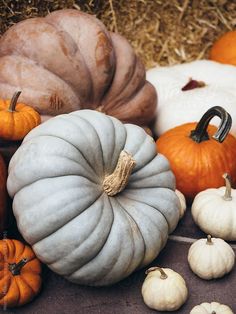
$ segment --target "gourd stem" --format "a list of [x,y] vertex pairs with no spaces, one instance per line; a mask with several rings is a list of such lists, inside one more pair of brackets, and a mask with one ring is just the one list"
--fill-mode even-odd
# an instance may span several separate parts
[[209,245],[213,245],[212,239],[211,235],[207,235],[207,240],[206,244]]
[[226,187],[224,197],[223,195],[223,199],[227,201],[231,201],[232,200],[231,191],[231,181],[230,177],[226,172],[223,176],[224,180],[225,178],[225,183]]
[[120,192],[124,189],[128,182],[131,173],[136,163],[131,154],[130,154],[125,151],[121,151],[116,167],[112,174],[106,176],[103,182],[103,187],[108,196],[113,196]]
[[167,275],[161,267],[152,267],[145,271],[145,274],[148,274],[153,271],[158,270],[161,274],[160,279],[167,279],[168,277]]
[[215,310],[214,312],[213,310],[211,314],[216,314]]
[[22,268],[29,260],[26,258],[24,258],[17,263],[15,263],[9,264],[8,268],[9,270],[12,274],[12,275],[16,276],[14,275],[19,275]]
[[97,111],[103,113],[105,113],[104,108],[104,107],[105,106],[101,105],[97,107],[96,110]]
[[190,134],[190,138],[196,142],[199,143],[206,140],[209,140],[209,136],[207,132],[207,128],[211,119],[216,116],[218,116],[221,120],[220,124],[216,132],[212,137],[214,139],[221,143],[225,139],[229,132],[232,124],[232,119],[229,113],[219,106],[215,106],[211,108],[205,113],[197,124],[197,125],[194,131],[193,129]]
[[15,110],[16,105],[19,97],[21,93],[21,91],[17,91],[19,92],[15,92],[10,102],[10,104],[8,110],[10,112],[14,112]]

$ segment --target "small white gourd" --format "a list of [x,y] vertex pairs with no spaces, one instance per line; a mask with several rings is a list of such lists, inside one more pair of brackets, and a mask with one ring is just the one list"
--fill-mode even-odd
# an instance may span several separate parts
[[191,210],[192,215],[195,222],[206,234],[211,234],[212,236],[221,238],[225,240],[234,241],[236,240],[236,189],[232,189],[229,175],[226,172],[223,176],[226,183],[225,187],[207,189],[197,194],[193,202]]
[[229,306],[215,302],[213,302],[209,303],[205,302],[201,304],[196,306],[191,310],[190,314],[233,314],[233,312]]
[[192,271],[201,278],[208,280],[215,278],[219,278],[223,276],[231,271],[234,265],[235,261],[235,254],[233,250],[230,245],[223,240],[219,238],[213,238],[208,234],[207,239],[200,239],[194,242],[191,246],[188,253],[188,259],[189,265]]
[[185,197],[183,193],[176,189],[175,192],[177,195],[179,199],[180,203],[179,211],[180,219],[183,217],[186,211],[186,201]]
[[143,299],[146,305],[150,308],[161,311],[175,311],[179,309],[183,305],[187,299],[188,295],[188,290],[185,281],[181,275],[169,268],[151,267],[146,271],[147,277],[146,277],[142,286],[142,293]]

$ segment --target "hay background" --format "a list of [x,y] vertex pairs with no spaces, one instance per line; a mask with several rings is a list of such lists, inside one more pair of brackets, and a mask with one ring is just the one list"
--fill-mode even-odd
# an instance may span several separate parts
[[144,62],[147,68],[151,67],[158,64],[163,65],[169,65],[208,57],[209,49],[214,41],[223,33],[236,28],[236,1],[230,0],[134,0],[127,1],[125,0],[59,0],[18,0],[13,1],[9,0],[0,0],[0,32],[1,34],[13,24],[26,18],[38,16],[45,16],[48,12],[64,8],[69,8],[80,9],[84,11],[95,15],[102,20],[109,30],[118,32],[127,38]]

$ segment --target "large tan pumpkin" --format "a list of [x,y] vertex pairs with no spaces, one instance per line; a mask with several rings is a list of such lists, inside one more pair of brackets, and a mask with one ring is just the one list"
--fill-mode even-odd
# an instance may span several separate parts
[[84,108],[95,109],[116,117],[124,122],[128,122],[141,125],[145,125],[153,119],[156,108],[156,92],[153,86],[146,80],[144,66],[126,39],[117,34],[108,32],[103,24],[94,16],[75,10],[68,9],[55,11],[44,18],[31,18],[18,23],[10,28],[2,37],[0,41],[0,98],[11,98],[15,91],[20,90],[22,91],[19,101],[33,106],[40,114],[52,116]]

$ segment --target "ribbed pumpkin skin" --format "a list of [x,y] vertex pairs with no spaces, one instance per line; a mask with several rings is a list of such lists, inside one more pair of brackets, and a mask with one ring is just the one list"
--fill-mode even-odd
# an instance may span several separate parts
[[[8,188],[10,195],[14,197],[13,206],[19,229],[26,240],[32,245],[37,256],[54,271],[77,283],[98,286],[112,284],[124,278],[136,269],[150,263],[158,254],[165,244],[169,233],[173,231],[179,219],[179,202],[175,192],[175,178],[165,157],[156,153],[155,141],[138,126],[128,124],[124,125],[116,119],[91,110],[82,110],[65,115],[61,115],[47,121],[30,132],[11,160],[9,167]],[[102,187],[105,176],[114,172],[120,152],[124,150],[131,154],[136,162],[127,186],[122,192],[114,196],[108,196]]]
[[6,205],[7,193],[6,188],[7,172],[5,164],[3,159],[1,155],[0,156],[0,231],[1,233],[4,229],[4,227],[6,219]]
[[195,123],[189,123],[174,128],[164,133],[156,142],[158,151],[168,158],[171,168],[175,175],[176,179],[176,186],[188,199],[193,199],[196,194],[208,188],[217,188],[225,184],[222,175],[227,172],[231,176],[233,185],[236,185],[236,164],[235,160],[236,152],[236,140],[230,133],[222,144],[211,138],[213,134],[215,134],[217,128],[215,126],[209,125],[207,130],[210,138],[211,139],[197,143],[190,138],[191,131],[195,129],[197,124]]
[[32,108],[22,103],[17,103],[16,107],[14,112],[8,111],[10,104],[10,100],[6,100],[0,99],[0,124],[1,122],[0,137],[1,139],[10,140],[19,140],[23,139],[28,132],[35,127],[40,124],[41,120],[40,115]]
[[[0,241],[0,286],[1,290],[4,289],[5,295],[0,294],[0,306],[5,308],[10,307],[17,307],[29,302],[37,295],[41,287],[41,263],[36,258],[34,253],[30,247],[24,244],[17,240],[9,239],[5,239]],[[21,268],[20,274],[15,276],[8,270],[9,264],[17,263],[25,258],[30,260]]]
[[1,78],[0,87],[0,97],[9,99],[19,85],[22,88],[21,101],[33,107],[43,116],[53,116],[84,108],[96,109],[116,117],[122,121],[144,125],[150,122],[155,116],[157,98],[155,89],[145,78],[145,68],[140,59],[135,55],[134,51],[126,39],[117,34],[108,32],[104,25],[93,16],[76,10],[59,10],[51,13],[43,18],[33,18],[25,20],[12,26],[0,39],[0,74]]

